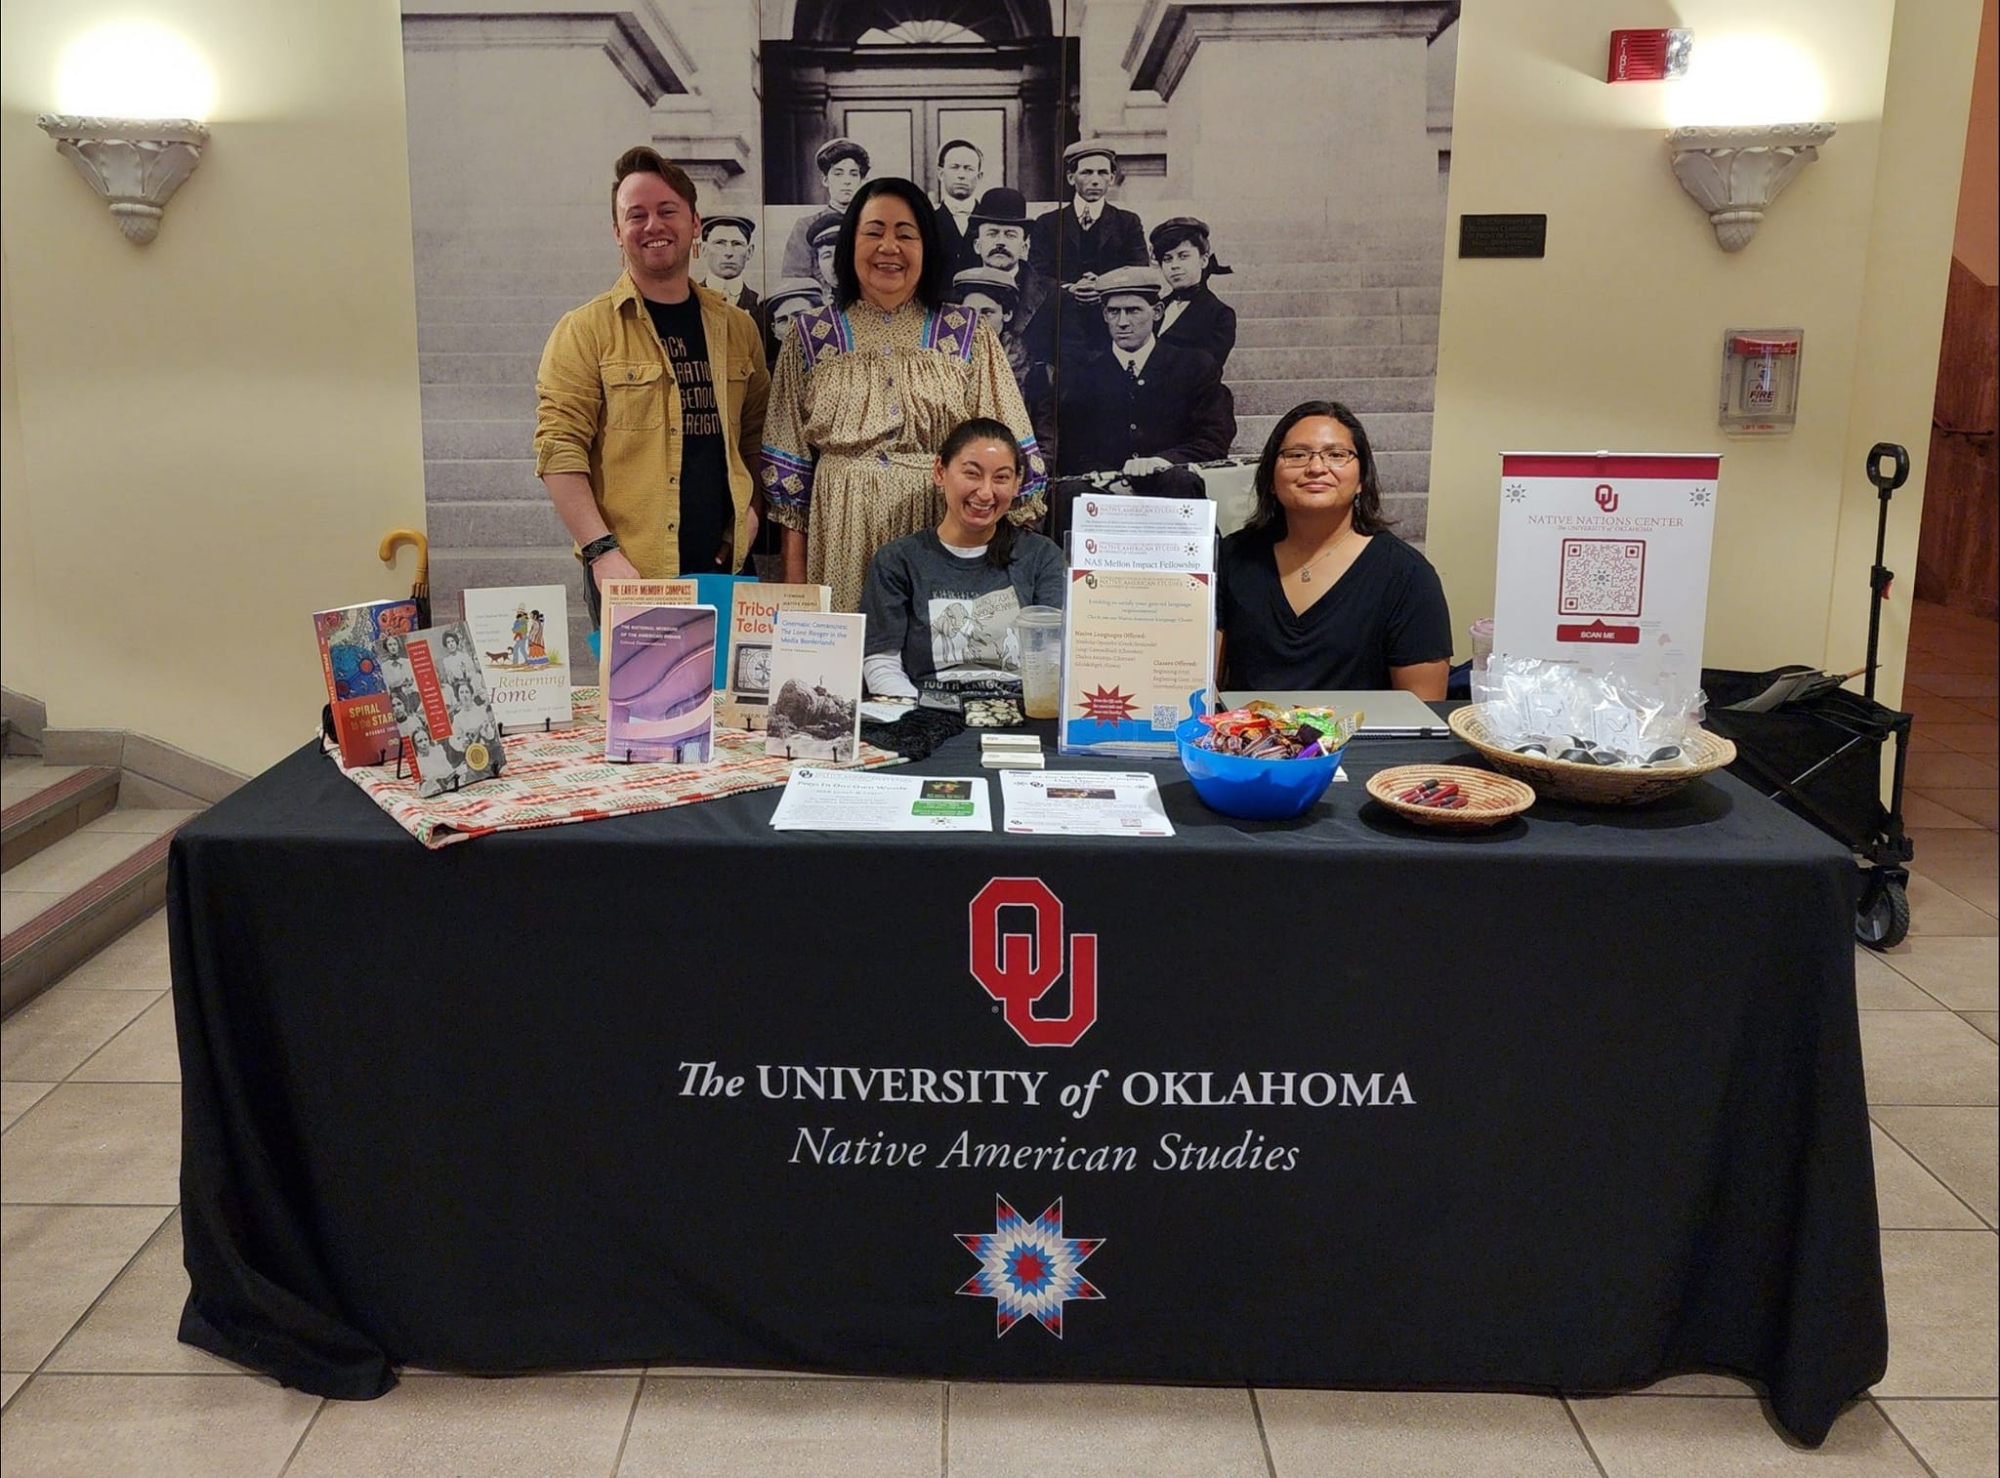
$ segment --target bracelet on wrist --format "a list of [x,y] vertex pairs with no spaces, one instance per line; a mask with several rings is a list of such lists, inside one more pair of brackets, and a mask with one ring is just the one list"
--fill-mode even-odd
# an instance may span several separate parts
[[580,547],[580,556],[586,565],[592,564],[597,559],[621,547],[618,539],[615,534],[608,533]]

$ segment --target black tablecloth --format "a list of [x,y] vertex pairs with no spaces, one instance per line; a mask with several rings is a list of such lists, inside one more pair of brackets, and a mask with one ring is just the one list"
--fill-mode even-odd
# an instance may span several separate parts
[[[311,748],[293,755],[179,832],[170,859],[171,954],[184,1078],[184,1236],[192,1287],[181,1338],[312,1392],[359,1399],[388,1389],[396,1366],[505,1370],[651,1361],[964,1377],[1607,1391],[1694,1369],[1732,1370],[1766,1385],[1778,1420],[1809,1443],[1885,1368],[1886,1327],[1853,981],[1851,860],[1822,836],[1723,775],[1633,813],[1545,805],[1494,833],[1421,834],[1370,804],[1359,781],[1383,764],[1462,757],[1452,741],[1365,741],[1349,748],[1350,781],[1300,823],[1237,823],[1203,809],[1175,766],[1158,766],[1172,840],[772,833],[773,793],[424,851]],[[979,774],[969,735],[917,770]]]

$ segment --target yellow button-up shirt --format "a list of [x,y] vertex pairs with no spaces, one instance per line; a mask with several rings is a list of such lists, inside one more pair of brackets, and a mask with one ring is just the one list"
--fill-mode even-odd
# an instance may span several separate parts
[[[626,272],[614,288],[562,317],[547,340],[537,377],[536,473],[579,472],[588,475],[600,512],[643,578],[673,578],[679,571],[680,475],[683,416],[679,388],[667,354],[634,282]],[[738,561],[748,552],[746,517],[756,484],[753,475],[763,434],[769,382],[761,336],[752,318],[700,284],[689,284],[698,298],[722,420],[730,493],[735,512],[733,541]]]

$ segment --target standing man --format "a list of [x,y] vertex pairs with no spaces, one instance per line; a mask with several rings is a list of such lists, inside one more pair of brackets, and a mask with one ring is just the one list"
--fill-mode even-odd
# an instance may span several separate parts
[[1141,217],[1110,203],[1107,197],[1116,178],[1118,155],[1109,145],[1082,140],[1064,150],[1064,163],[1072,194],[1071,202],[1036,219],[1030,234],[1031,257],[1040,270],[1077,289],[1077,296],[1087,300],[1095,297],[1097,276],[1121,266],[1144,266],[1151,262]]
[[938,186],[935,196],[937,221],[945,248],[948,273],[979,265],[972,252],[973,217],[979,184],[983,175],[983,152],[965,139],[953,139],[942,145],[937,156]]
[[1065,366],[1058,424],[1064,477],[1051,488],[1052,536],[1067,528],[1068,505],[1076,494],[1075,473],[1119,472],[1132,481],[1133,491],[1141,496],[1206,497],[1205,485],[1185,464],[1225,457],[1236,432],[1232,401],[1210,356],[1157,341],[1155,334],[1167,286],[1156,269],[1143,267],[1116,269],[1101,275],[1099,303],[1111,346],[1073,370]]
[[754,314],[760,300],[759,294],[744,284],[743,276],[754,253],[755,222],[742,215],[717,214],[703,219],[701,231],[701,254],[705,284],[729,305]]
[[[838,137],[827,142],[815,154],[815,164],[822,178],[828,210],[841,217],[872,167],[870,157],[864,147],[850,138]],[[781,263],[781,276],[788,279],[811,276],[811,250],[807,240],[807,230],[816,217],[808,215],[796,223],[788,237]]]
[[598,585],[607,579],[734,571],[747,559],[760,518],[751,466],[761,444],[769,381],[759,333],[749,315],[688,278],[693,245],[701,227],[694,184],[680,167],[644,145],[627,151],[614,166],[613,227],[626,267],[615,287],[562,317],[548,338],[537,377],[536,466],[587,570],[586,589],[594,621],[599,618]]

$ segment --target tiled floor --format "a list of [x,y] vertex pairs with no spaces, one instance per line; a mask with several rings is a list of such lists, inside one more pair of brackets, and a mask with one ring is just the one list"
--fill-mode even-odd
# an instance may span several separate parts
[[1815,1453],[1788,1446],[1746,1388],[1724,1378],[1683,1378],[1630,1397],[1566,1400],[1525,1396],[999,1385],[805,1379],[660,1370],[493,1380],[415,1374],[377,1403],[330,1403],[292,1393],[176,1343],[172,1333],[186,1288],[175,1212],[179,1098],[163,917],[149,920],[7,1023],[0,1035],[0,1400],[0,1466],[7,1478],[211,1475],[276,1478],[749,1475],[985,1478],[1024,1472],[1169,1478],[1314,1478],[1332,1474],[1616,1478],[1805,1474],[1957,1477],[1996,1473],[1996,1156],[1996,792],[1996,626],[1925,607],[1915,623],[1908,704],[1920,715],[1906,808],[1918,845],[1912,939],[1886,956],[1857,953],[1891,1328],[1890,1370]]

